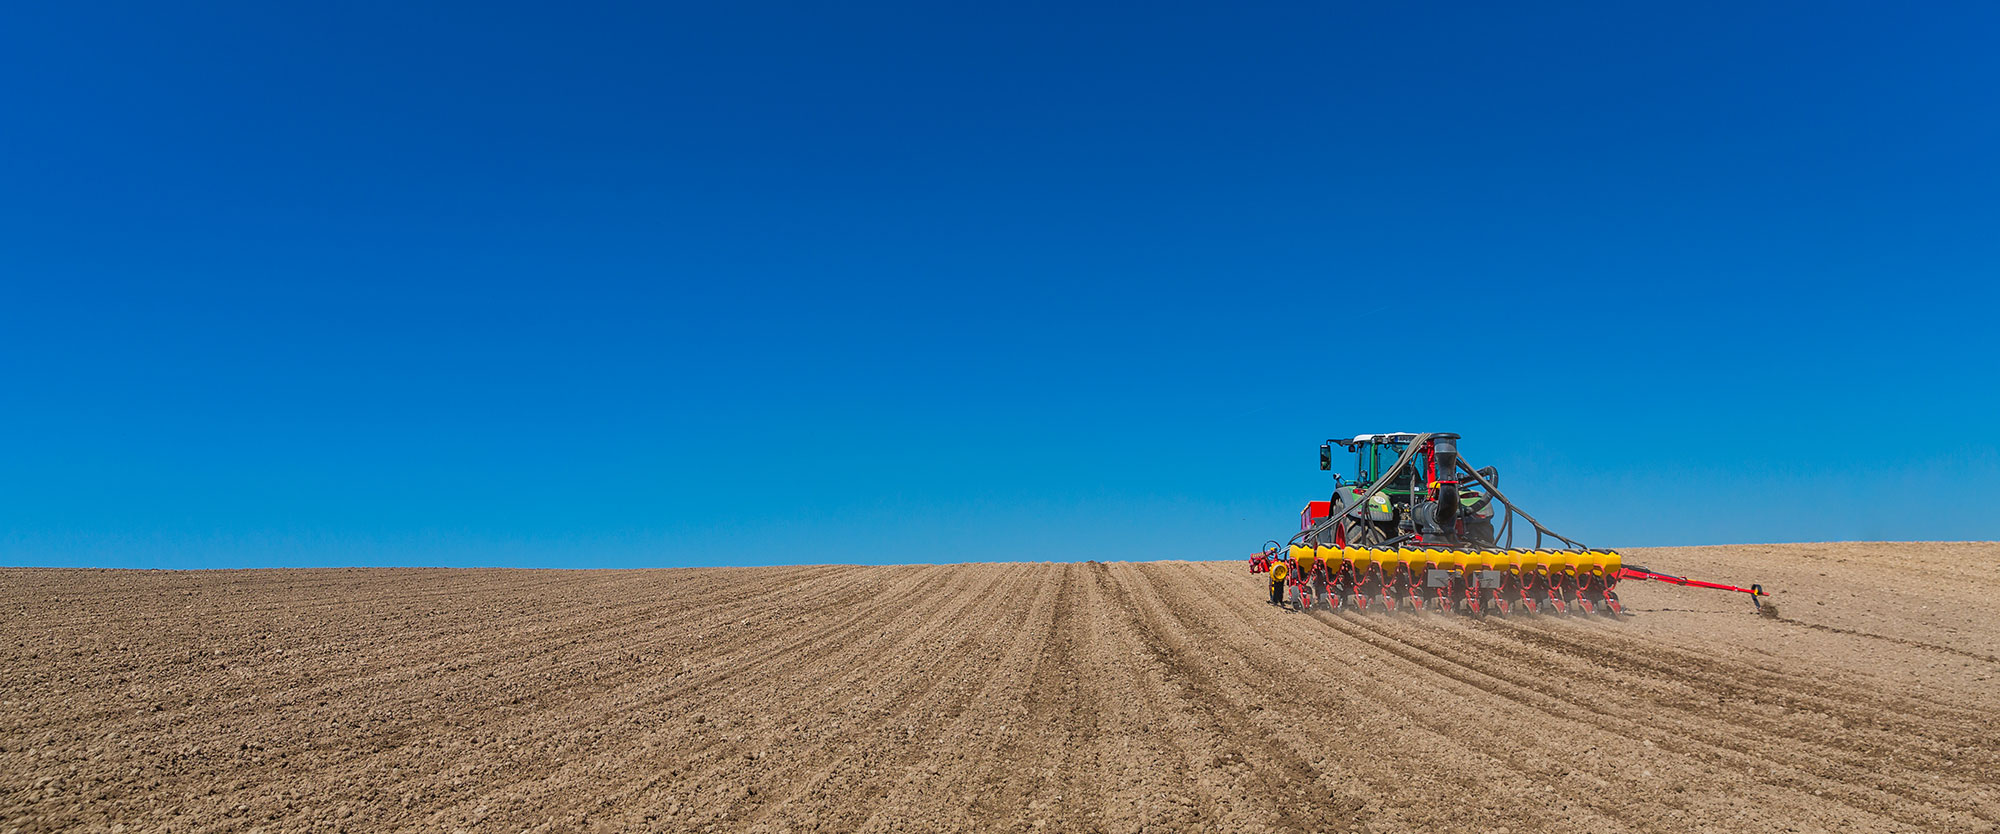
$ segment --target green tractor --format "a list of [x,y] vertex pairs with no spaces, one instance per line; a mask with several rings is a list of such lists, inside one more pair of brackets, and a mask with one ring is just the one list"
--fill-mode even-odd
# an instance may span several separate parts
[[[1497,547],[1501,535],[1511,532],[1508,524],[1496,529],[1494,495],[1497,491],[1497,469],[1490,467],[1462,472],[1454,434],[1387,433],[1329,440],[1320,446],[1320,469],[1334,471],[1333,446],[1340,446],[1357,456],[1350,475],[1335,472],[1335,490],[1327,502],[1311,502],[1302,521],[1302,530],[1320,525],[1319,544],[1367,546],[1415,543],[1460,547]],[[1327,526],[1321,523],[1330,516],[1342,521]],[[1461,484],[1461,475],[1470,476],[1470,483]]]

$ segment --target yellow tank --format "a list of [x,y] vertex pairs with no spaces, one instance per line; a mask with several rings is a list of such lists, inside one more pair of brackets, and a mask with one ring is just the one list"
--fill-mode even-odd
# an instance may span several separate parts
[[1457,572],[1465,567],[1471,554],[1458,551],[1444,550],[1426,550],[1428,560],[1436,563],[1437,568]]
[[1514,561],[1510,551],[1502,550],[1486,550],[1467,557],[1467,561],[1476,566],[1483,565],[1486,569],[1510,572],[1516,568],[1518,563]]
[[1564,550],[1564,555],[1578,574],[1588,574],[1591,568],[1598,566],[1598,555],[1588,550]]
[[1538,552],[1548,566],[1551,575],[1575,574],[1579,559],[1576,551],[1545,550]]
[[1385,551],[1375,548],[1353,548],[1348,551],[1348,557],[1352,562],[1357,573],[1366,571],[1372,565],[1376,564],[1380,559]]
[[1507,564],[1504,551],[1494,550],[1479,550],[1466,553],[1460,557],[1466,568],[1473,570],[1505,570]]
[[1398,563],[1402,561],[1401,550],[1394,548],[1384,548],[1377,551],[1375,557],[1375,563],[1385,575],[1391,574],[1396,570]]

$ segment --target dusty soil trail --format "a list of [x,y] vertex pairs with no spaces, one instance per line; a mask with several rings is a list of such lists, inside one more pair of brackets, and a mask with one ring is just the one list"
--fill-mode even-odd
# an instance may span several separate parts
[[1258,578],[1233,561],[577,572],[377,569],[182,573],[0,569],[0,831],[255,831],[1378,831],[1640,832],[1995,831],[2000,805],[2000,544],[1850,544],[1630,550],[1633,563],[1776,588],[1780,618],[1758,618],[1742,595],[1627,582],[1624,621],[1295,614],[1265,605]]

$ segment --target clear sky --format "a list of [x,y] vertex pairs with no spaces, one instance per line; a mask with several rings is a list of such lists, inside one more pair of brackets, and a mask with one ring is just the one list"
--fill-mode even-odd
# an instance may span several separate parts
[[1385,430],[1456,431],[1471,462],[1499,466],[1511,495],[1554,528],[1598,547],[1808,540],[2000,538],[2000,334],[2000,7],[1990,3],[1148,4],[532,4],[284,3],[11,5],[0,22],[0,564],[174,567],[400,564],[546,566],[1238,557],[1295,529],[1298,506],[1330,491],[1315,454],[1323,438]]

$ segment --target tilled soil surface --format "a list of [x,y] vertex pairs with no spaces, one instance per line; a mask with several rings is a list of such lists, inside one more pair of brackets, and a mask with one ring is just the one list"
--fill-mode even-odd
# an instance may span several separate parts
[[1744,595],[1628,581],[1624,620],[1291,613],[1265,604],[1262,581],[1236,561],[571,572],[391,569],[170,572],[0,569],[0,831],[637,830],[678,831],[1829,831],[1993,831],[2000,804],[2000,544],[1853,544],[1630,550],[1628,560],[1664,571],[1774,588],[1779,618],[1758,617]]

